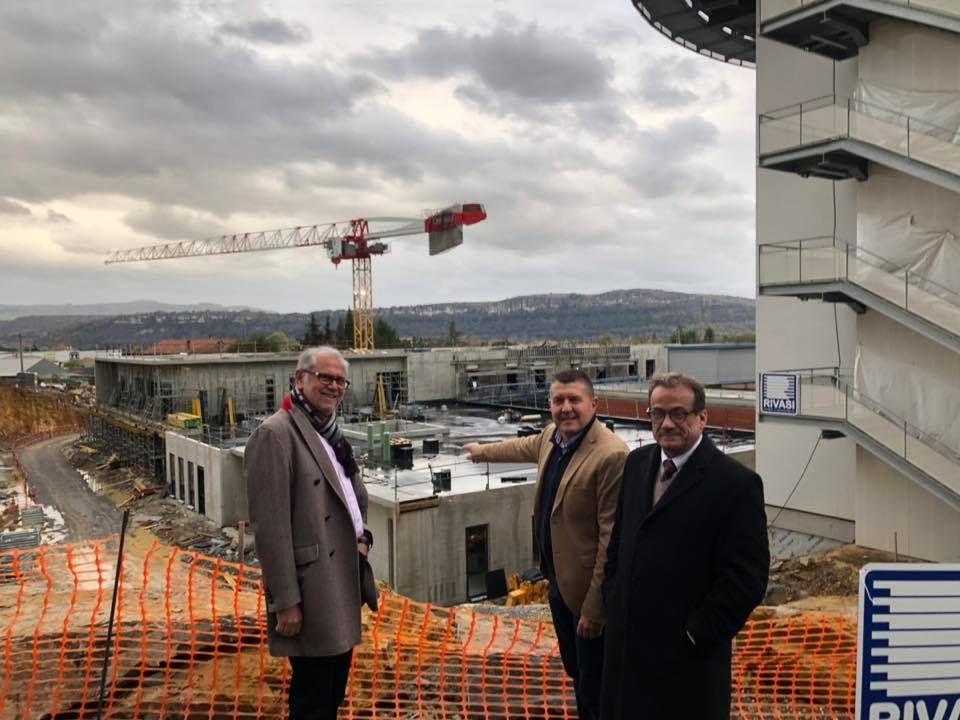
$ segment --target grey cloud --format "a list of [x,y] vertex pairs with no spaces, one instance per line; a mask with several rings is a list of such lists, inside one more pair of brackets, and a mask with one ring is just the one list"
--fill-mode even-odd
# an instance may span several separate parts
[[15,215],[30,215],[32,214],[30,209],[23,205],[14,201],[1,197],[0,198],[0,214]]
[[312,36],[308,27],[298,23],[288,23],[278,18],[264,18],[241,22],[230,22],[221,24],[218,29],[221,33],[257,43],[284,45],[294,45],[308,42]]
[[125,224],[133,230],[167,240],[197,239],[225,234],[229,231],[217,221],[203,214],[179,208],[153,204],[146,208],[130,213],[124,219]]
[[421,30],[414,42],[397,51],[381,51],[358,59],[361,63],[388,77],[450,77],[464,72],[472,75],[491,91],[510,95],[516,98],[550,103],[599,99],[608,91],[613,72],[611,63],[600,58],[593,49],[575,38],[546,32],[533,22],[517,30],[502,22],[487,35],[469,34],[440,27]]
[[657,54],[644,56],[644,68],[641,72],[637,94],[640,100],[658,108],[669,109],[683,107],[699,100],[706,89],[702,85],[705,75],[700,59],[687,57],[671,60],[666,56]]
[[69,216],[51,209],[48,209],[46,218],[48,222],[57,223],[63,223],[72,224],[73,222]]
[[583,123],[592,131],[602,133],[628,128],[633,124],[619,107],[621,99],[613,87],[614,65],[581,40],[559,32],[549,32],[534,23],[519,27],[511,26],[515,21],[508,17],[486,34],[473,34],[436,27],[420,31],[415,41],[398,50],[380,51],[357,58],[360,66],[371,68],[383,76],[396,79],[419,77],[438,79],[456,77],[464,79],[455,92],[458,97],[484,112],[501,116],[514,116],[534,121],[548,117],[553,124],[564,125]]

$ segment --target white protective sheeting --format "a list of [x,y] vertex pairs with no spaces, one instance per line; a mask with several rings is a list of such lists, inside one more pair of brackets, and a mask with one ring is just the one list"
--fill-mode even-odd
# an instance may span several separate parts
[[[890,262],[898,268],[907,270],[916,275],[914,284],[938,295],[937,288],[920,282],[920,277],[955,293],[960,293],[960,239],[949,230],[937,230],[922,228],[914,225],[912,214],[904,214],[892,219],[878,220],[861,215],[859,219],[859,246]],[[958,296],[952,296],[953,301],[960,300]]]
[[947,171],[960,173],[960,93],[953,91],[920,91],[861,80],[856,87],[849,114],[850,136]]
[[889,111],[908,117],[919,122],[917,131],[935,133],[943,139],[950,139],[960,142],[960,91],[920,91],[861,79],[855,88],[854,99],[864,104],[864,112],[880,119],[887,119],[893,122],[889,117]]
[[901,341],[900,330],[892,325],[887,338],[875,330],[871,335],[871,341],[882,343],[877,347],[862,344],[858,346],[855,364],[855,384],[858,391],[917,428],[954,450],[960,452],[960,388],[912,363],[891,356],[886,348]]

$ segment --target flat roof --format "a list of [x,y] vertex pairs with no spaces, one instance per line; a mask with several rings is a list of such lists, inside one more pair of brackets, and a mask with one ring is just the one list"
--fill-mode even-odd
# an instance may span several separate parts
[[666,344],[665,347],[669,350],[720,350],[725,351],[730,350],[755,349],[755,343],[692,343],[690,344]]
[[[96,362],[119,364],[157,366],[174,366],[204,364],[240,364],[286,362],[296,363],[300,351],[292,353],[218,353],[162,355],[132,355],[118,356],[99,354],[95,356]],[[346,350],[342,353],[349,362],[358,362],[388,358],[401,358],[406,356],[406,350],[377,350],[361,353]]]
[[755,0],[735,0],[724,4],[722,8],[710,9],[705,0],[632,0],[632,4],[646,21],[662,34],[684,47],[707,57],[745,67],[753,67],[756,60],[755,33]]

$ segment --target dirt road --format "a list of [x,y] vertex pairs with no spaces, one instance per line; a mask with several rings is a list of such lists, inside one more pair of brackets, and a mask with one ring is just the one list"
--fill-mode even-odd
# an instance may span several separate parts
[[29,485],[36,496],[37,502],[55,507],[62,514],[66,527],[65,541],[69,543],[102,538],[120,533],[121,514],[107,498],[95,494],[86,484],[75,468],[69,465],[61,450],[74,441],[77,435],[57,437],[20,450],[20,457],[29,474]]

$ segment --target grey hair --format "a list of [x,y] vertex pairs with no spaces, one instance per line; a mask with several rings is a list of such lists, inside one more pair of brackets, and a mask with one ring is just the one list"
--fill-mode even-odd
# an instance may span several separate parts
[[349,370],[349,364],[345,357],[335,348],[328,346],[319,346],[305,349],[300,355],[298,359],[296,369],[300,370],[305,369],[313,370],[318,356],[331,356],[336,358],[343,363],[345,370]]

